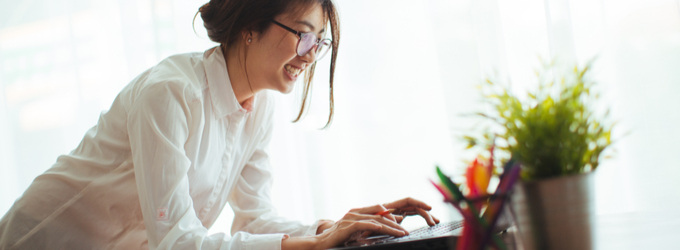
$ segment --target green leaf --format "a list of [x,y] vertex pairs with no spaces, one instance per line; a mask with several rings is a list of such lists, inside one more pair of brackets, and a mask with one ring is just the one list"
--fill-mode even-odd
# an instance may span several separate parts
[[[488,105],[486,111],[475,115],[493,121],[487,128],[491,131],[495,131],[493,137],[507,144],[497,146],[498,153],[506,160],[513,157],[522,162],[522,179],[538,179],[583,172],[596,169],[602,152],[612,144],[611,132],[615,125],[606,119],[610,113],[608,108],[602,117],[594,113],[593,107],[600,94],[593,90],[597,83],[590,80],[589,76],[592,60],[582,68],[576,66],[563,71],[557,65],[554,59],[548,62],[540,59],[544,67],[536,72],[538,80],[538,91],[527,91],[525,99],[521,99],[510,90],[509,86],[497,83],[491,88],[492,81],[487,79],[486,89],[481,89],[486,97],[484,103]],[[468,147],[488,147],[494,141],[489,139],[490,133],[483,133],[487,141],[473,140],[467,137]]]
[[442,183],[443,184],[450,190],[453,195],[455,200],[459,201],[465,199],[463,195],[458,188],[451,180],[450,178],[443,173],[439,167],[440,166],[436,166],[436,171]]

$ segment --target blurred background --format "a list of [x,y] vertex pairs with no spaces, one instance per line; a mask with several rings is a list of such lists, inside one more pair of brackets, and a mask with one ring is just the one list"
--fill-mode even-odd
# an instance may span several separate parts
[[[434,207],[432,213],[444,220],[459,218],[427,180],[434,177],[434,166],[438,165],[451,174],[457,174],[476,153],[464,150],[465,142],[456,138],[475,123],[460,116],[481,109],[481,99],[476,86],[488,76],[496,75],[517,86],[536,86],[534,70],[540,66],[539,58],[556,58],[582,64],[597,56],[592,76],[600,83],[603,95],[600,106],[611,108],[613,118],[619,121],[613,137],[632,132],[612,146],[618,151],[613,159],[605,160],[596,171],[597,214],[616,214],[640,211],[660,212],[680,209],[680,165],[676,157],[680,123],[680,24],[680,0],[350,0],[336,0],[340,14],[342,31],[335,83],[335,119],[330,129],[320,130],[328,115],[328,57],[317,66],[312,106],[303,122],[291,124],[299,108],[299,89],[290,95],[277,95],[276,129],[270,148],[275,177],[272,194],[280,214],[307,223],[323,218],[337,220],[351,208],[383,203],[409,196],[428,202]],[[35,178],[51,166],[59,155],[68,153],[77,146],[86,130],[95,125],[100,114],[108,109],[117,93],[137,75],[166,57],[178,53],[201,52],[216,45],[208,39],[199,16],[192,30],[192,17],[205,0],[26,0],[0,1],[0,214],[4,214]],[[229,232],[233,213],[226,208],[211,232]],[[407,229],[425,226],[423,219],[409,218],[403,223]]]

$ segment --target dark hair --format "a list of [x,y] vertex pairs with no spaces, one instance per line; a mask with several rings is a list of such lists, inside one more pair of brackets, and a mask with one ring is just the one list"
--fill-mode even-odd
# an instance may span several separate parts
[[[335,66],[340,36],[338,13],[332,0],[212,0],[200,7],[197,15],[200,14],[209,37],[213,41],[225,45],[235,44],[245,31],[264,32],[271,24],[270,20],[281,14],[288,13],[298,14],[307,9],[315,3],[321,4],[324,15],[324,23],[330,22],[331,44],[332,51],[331,56],[329,90],[329,99],[330,111],[327,123],[324,128],[328,127],[332,121],[334,109],[333,87]],[[301,107],[298,116],[293,122],[299,121],[303,116],[307,108],[311,93],[310,90],[316,64],[315,61],[305,73]]]

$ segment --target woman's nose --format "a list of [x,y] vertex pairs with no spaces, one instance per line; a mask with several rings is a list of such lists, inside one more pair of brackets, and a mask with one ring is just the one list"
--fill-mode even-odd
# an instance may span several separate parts
[[314,45],[303,57],[302,55],[302,59],[310,63],[315,61],[316,57],[316,51],[318,47],[318,45]]

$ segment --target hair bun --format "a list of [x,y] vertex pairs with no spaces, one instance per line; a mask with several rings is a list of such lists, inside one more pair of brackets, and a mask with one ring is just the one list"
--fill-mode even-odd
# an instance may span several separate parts
[[209,38],[214,42],[220,43],[221,42],[216,39],[216,34],[219,33],[215,30],[213,17],[215,16],[215,11],[213,6],[208,2],[199,8],[198,12],[199,12],[205,28],[207,32]]

